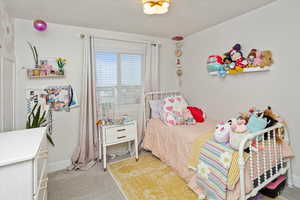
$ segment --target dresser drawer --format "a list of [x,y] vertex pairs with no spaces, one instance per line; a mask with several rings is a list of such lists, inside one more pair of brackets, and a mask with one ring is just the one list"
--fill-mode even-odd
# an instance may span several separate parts
[[136,128],[136,124],[128,124],[130,125],[126,125],[117,127],[113,127],[105,129],[106,144],[110,144],[117,143],[127,140],[134,139],[136,135],[137,130]]

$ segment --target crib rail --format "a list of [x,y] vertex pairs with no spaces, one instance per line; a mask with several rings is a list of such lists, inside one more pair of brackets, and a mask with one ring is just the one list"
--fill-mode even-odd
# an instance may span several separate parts
[[[290,165],[284,161],[282,145],[280,145],[276,138],[281,136],[283,130],[285,133],[285,140],[288,140],[288,138],[284,125],[278,122],[277,124],[269,128],[263,130],[256,133],[246,135],[242,141],[239,148],[239,157],[240,177],[241,195],[240,199],[245,200],[256,195],[258,191],[264,187],[276,178],[281,175],[286,173]],[[249,148],[249,156],[250,174],[250,178],[253,184],[253,189],[250,194],[246,194],[245,179],[245,170],[246,161],[244,158],[244,149]]]

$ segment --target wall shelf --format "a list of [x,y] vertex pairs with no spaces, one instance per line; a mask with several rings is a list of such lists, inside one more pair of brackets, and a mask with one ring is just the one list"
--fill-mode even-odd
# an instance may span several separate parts
[[28,78],[31,79],[40,79],[55,78],[63,78],[66,76],[64,75],[53,75],[39,76],[28,75]]
[[[64,78],[65,76],[65,74],[59,74],[59,71],[53,71],[52,73],[48,73],[45,71],[41,69],[35,68],[33,69],[27,69],[27,77],[30,79],[47,79],[60,78]],[[35,72],[36,69],[39,72]],[[63,72],[65,73],[64,70]]]
[[[252,67],[250,68],[243,68],[245,69],[241,72],[236,73],[236,74],[240,74],[252,72],[260,72],[269,71],[270,69],[270,67],[263,67],[265,68],[258,67]],[[218,75],[218,71],[213,71],[215,72],[209,72],[210,75]],[[228,71],[227,74],[230,74]],[[234,75],[233,73],[232,75]]]

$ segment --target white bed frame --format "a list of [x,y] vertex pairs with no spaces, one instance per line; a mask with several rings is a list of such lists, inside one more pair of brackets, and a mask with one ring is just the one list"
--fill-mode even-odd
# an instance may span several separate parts
[[[293,186],[291,164],[291,159],[284,160],[283,156],[282,147],[277,143],[276,138],[273,133],[278,134],[283,128],[285,135],[284,139],[289,145],[289,135],[286,127],[282,123],[277,123],[276,125],[253,134],[248,134],[240,144],[239,149],[239,159],[240,181],[241,194],[240,195],[240,200],[246,200],[256,195],[260,190],[271,182],[279,176],[283,175],[288,173],[288,186],[292,188]],[[263,142],[261,144],[264,149],[265,145],[265,141],[268,145],[268,151],[263,151],[263,163],[260,162],[259,154],[257,154],[257,159],[253,160],[253,154],[255,151],[259,151],[259,149],[255,149],[250,145],[249,149],[250,175],[253,185],[253,189],[250,193],[246,194],[245,185],[245,176],[244,172],[246,161],[244,158],[244,150],[250,142],[254,141],[258,144],[259,140],[263,137],[265,137],[265,134],[267,139]],[[182,94],[178,91],[159,91],[157,92],[151,92],[145,93],[144,98],[144,127],[147,127],[147,124],[151,117],[151,111],[149,103],[150,100],[155,100],[164,99],[165,97],[178,95]],[[272,155],[277,154],[279,153],[279,158],[275,156],[275,166],[271,170],[266,167],[268,161],[270,167],[274,161],[272,159]],[[257,167],[258,174],[262,174],[258,178],[254,179],[254,171],[253,167],[255,162]],[[268,156],[269,160],[266,159],[266,153],[270,154]],[[271,145],[275,145],[273,149],[271,149]],[[258,166],[263,166],[263,169],[262,169]]]

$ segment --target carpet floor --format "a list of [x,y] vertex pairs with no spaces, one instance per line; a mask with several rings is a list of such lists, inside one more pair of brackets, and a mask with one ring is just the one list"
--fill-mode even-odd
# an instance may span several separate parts
[[[48,200],[126,200],[123,194],[126,192],[121,192],[118,186],[110,174],[110,173],[103,171],[102,163],[99,163],[87,171],[68,171],[64,170],[55,172],[48,175],[49,179],[48,186]],[[300,189],[295,188],[293,189],[286,187],[283,195],[286,199],[291,200],[299,200],[300,194]],[[128,154],[127,156],[121,157],[121,159],[128,158],[129,156]],[[118,159],[110,161],[116,161],[120,159],[119,157]]]
[[[140,159],[137,163],[134,159],[128,159],[116,162],[109,164],[109,170],[120,189],[124,195],[129,200],[193,200],[197,200],[196,194],[189,189],[184,181],[178,176],[174,173],[172,169],[158,159],[153,156],[149,154],[141,155]],[[272,200],[282,200],[285,198],[278,198]],[[269,198],[265,198],[262,200],[269,200]]]

